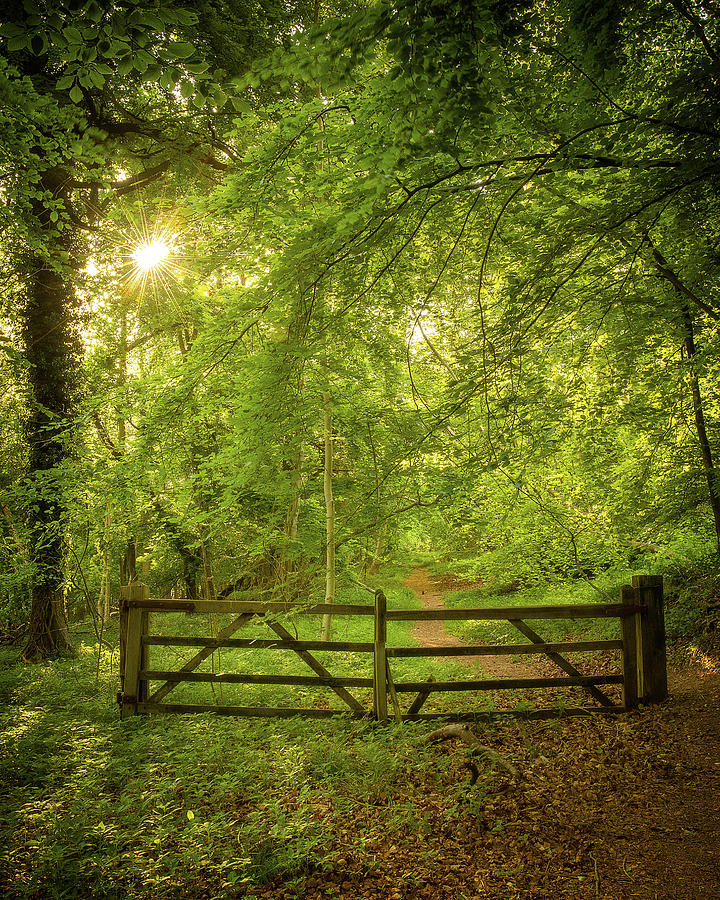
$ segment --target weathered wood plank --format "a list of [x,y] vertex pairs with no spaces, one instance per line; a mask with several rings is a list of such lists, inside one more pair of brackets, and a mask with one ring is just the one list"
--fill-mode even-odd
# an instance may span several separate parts
[[[430,694],[430,691],[423,688],[419,691],[408,710],[408,715],[418,713],[426,701]],[[429,675],[426,681],[428,683],[432,683],[436,681],[435,676]]]
[[139,678],[149,681],[185,682],[200,683],[255,684],[293,685],[314,687],[328,687],[347,686],[373,688],[373,679],[368,677],[340,676],[313,676],[237,673],[177,672],[161,670],[142,670]]
[[[214,613],[225,613],[263,615],[274,613],[294,613],[304,615],[327,615],[327,608],[325,604],[308,605],[279,602],[242,601],[234,600],[201,600],[191,601],[153,598],[148,600],[128,602],[130,606],[157,611],[180,611],[203,614]],[[364,604],[337,604],[333,609],[333,615],[374,615],[374,607]]]
[[[637,707],[640,693],[640,682],[642,675],[642,662],[639,627],[639,614],[624,617],[621,623],[623,646],[622,662],[623,666],[623,706],[629,710]],[[636,598],[638,593],[634,587],[623,585],[621,589],[621,599],[631,601]]]
[[[300,717],[322,719],[342,716],[360,718],[358,714],[353,715],[346,710],[335,710],[304,708],[288,708],[225,706],[216,706],[208,704],[168,704],[146,702],[138,704],[138,712],[158,714],[169,713],[211,713],[216,715],[265,718],[281,718]],[[618,714],[625,711],[621,706],[607,708],[556,708],[525,711],[504,711],[465,713],[407,713],[402,716],[404,721],[433,721],[450,719],[454,721],[491,721],[496,719],[515,718],[541,720],[581,716],[586,717]]]
[[386,655],[393,658],[408,657],[484,656],[531,654],[535,655],[561,651],[568,652],[576,651],[621,650],[623,645],[621,640],[605,640],[601,641],[586,641],[524,644],[492,645],[472,645],[433,647],[386,647]]
[[[348,706],[352,711],[358,715],[366,715],[366,711],[360,702],[341,685],[329,685],[332,689]],[[316,674],[326,678],[332,678],[331,673],[313,656],[308,651],[302,650],[294,650],[297,654]],[[293,637],[280,623],[271,621],[267,623],[273,631],[286,641],[292,641]]]
[[387,610],[387,621],[415,620],[422,621],[462,620],[529,619],[541,618],[561,619],[621,617],[632,613],[644,611],[645,607],[640,604],[630,606],[617,603],[568,604],[548,606],[473,608],[452,608],[432,610]]
[[317,650],[333,652],[373,652],[374,646],[373,642],[359,642],[308,640],[295,640],[247,638],[230,638],[222,640],[218,638],[198,636],[166,637],[153,635],[143,639],[144,643],[149,645],[185,647],[232,648],[283,650]]
[[286,718],[301,716],[311,718],[326,718],[353,715],[356,719],[367,716],[366,712],[351,714],[347,709],[339,710],[300,708],[250,707],[238,706],[219,706],[208,704],[197,704],[155,703],[150,701],[138,704],[138,711],[142,713],[210,713],[219,715],[266,718],[274,717]]
[[[580,676],[581,674],[577,668],[560,654],[555,651],[546,651],[545,655],[562,670],[572,676]],[[520,619],[510,619],[511,624],[526,637],[539,645],[544,643],[543,638]],[[605,706],[609,706],[613,705],[611,700],[607,695],[592,684],[585,686],[586,690],[600,703]]]
[[389,662],[386,657],[386,674],[388,689],[391,699],[393,707],[395,720],[399,723],[402,718],[400,706],[396,690],[395,692],[394,681],[389,666]]
[[644,702],[660,702],[668,697],[667,676],[666,635],[664,613],[663,576],[635,575],[632,580],[636,598],[647,607],[641,618],[641,630],[640,649],[642,656],[642,685],[641,696]]
[[482,721],[492,721],[498,719],[510,719],[519,718],[533,720],[542,720],[580,716],[585,717],[600,716],[609,714],[613,715],[625,712],[624,707],[620,706],[611,707],[573,708],[568,707],[531,710],[487,711],[468,713],[419,713],[403,715],[403,721],[419,721],[448,720],[465,722]]
[[[244,614],[229,622],[218,634],[218,639],[221,640],[228,638],[251,619],[252,615]],[[212,654],[214,647],[207,646],[197,653],[181,667],[180,672],[189,672],[195,669],[198,665]],[[159,702],[176,687],[178,682],[168,681],[155,691],[152,696],[148,698],[148,702],[155,703]]]
[[136,714],[139,696],[139,677],[142,659],[142,610],[129,608],[128,613],[125,655],[124,660],[125,666],[123,682],[123,691],[121,697],[121,718],[126,718]]
[[488,690],[519,689],[582,686],[594,684],[623,684],[623,675],[598,675],[593,676],[503,679],[489,680],[472,680],[452,682],[396,682],[395,687],[397,693],[426,691],[430,692],[445,691]]
[[379,589],[375,594],[374,665],[374,710],[376,719],[382,722],[387,720],[387,658],[385,653],[387,637],[387,601],[383,592]]

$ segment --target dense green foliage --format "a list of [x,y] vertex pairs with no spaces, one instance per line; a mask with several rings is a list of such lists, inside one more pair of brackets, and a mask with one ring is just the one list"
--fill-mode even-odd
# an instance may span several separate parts
[[[484,801],[505,789],[486,765],[474,786],[414,728],[340,719],[334,725],[168,718],[119,720],[116,705],[119,600],[123,586],[141,579],[154,597],[369,602],[365,585],[384,588],[392,608],[415,603],[404,579],[413,561],[463,580],[447,605],[513,606],[612,599],[638,570],[665,576],[668,638],[717,647],[720,582],[720,353],[720,18],[715,0],[288,0],[0,0],[0,640],[15,647],[0,654],[0,747],[6,791],[0,792],[0,885],[13,897],[232,897],[284,881],[284,897],[303,896],[306,874],[332,871],[340,894],[350,845],[376,850],[396,834],[421,846],[413,864],[436,868],[430,793],[443,835],[451,818],[478,841],[506,827],[486,817]],[[508,845],[515,861],[538,836],[521,822],[524,811],[567,802],[567,783],[550,798],[545,774],[566,751],[548,730],[542,752],[522,722],[512,734],[540,801],[504,812],[520,829]],[[341,709],[332,690],[189,683],[175,689],[172,700]],[[602,800],[621,783],[596,763],[627,740],[627,791],[646,781],[649,765],[636,753],[630,716],[589,727],[584,758]],[[578,830],[571,820],[552,853],[567,855],[568,896],[599,897],[597,858],[571,846]],[[462,660],[395,658],[391,671],[405,681],[468,676]],[[543,637],[615,638],[616,621],[546,621]],[[472,621],[447,625],[461,639],[499,643],[516,639],[504,622]],[[283,674],[308,674],[295,653],[252,649],[252,668]],[[318,655],[336,675],[370,676],[371,654],[329,651]],[[334,638],[370,642],[372,619],[334,617]],[[198,672],[248,668],[246,651],[226,648],[207,657]],[[223,615],[204,623],[178,612],[164,622],[176,635],[223,628]],[[281,619],[298,638],[317,639],[321,619],[294,613]],[[455,711],[494,707],[487,692],[452,697]],[[174,668],[185,650],[154,646],[152,664]],[[409,623],[390,623],[389,643],[416,643]],[[575,704],[580,687],[550,695],[558,709]],[[246,626],[243,636],[265,637],[268,620]],[[558,780],[577,772],[572,746]],[[504,709],[525,709],[526,695],[511,694]],[[506,891],[502,853],[493,887]],[[153,265],[137,254],[148,244],[158,252]],[[439,691],[424,709],[447,710]],[[356,691],[369,709],[370,689]]]
[[[289,597],[321,596],[330,520],[341,586],[399,552],[421,549],[489,582],[535,586],[591,579],[639,568],[713,571],[720,526],[720,495],[715,465],[718,431],[716,328],[718,320],[718,57],[715,21],[702,5],[665,2],[375,2],[359,7],[210,2],[193,6],[134,0],[124,3],[25,4],[3,10],[0,64],[3,189],[3,440],[0,613],[4,631],[17,634],[30,622],[30,657],[64,649],[65,643],[39,639],[63,630],[62,609],[106,619],[124,582],[141,576],[155,594],[215,595],[234,586]],[[133,245],[157,233],[171,241],[167,268],[131,279]]]

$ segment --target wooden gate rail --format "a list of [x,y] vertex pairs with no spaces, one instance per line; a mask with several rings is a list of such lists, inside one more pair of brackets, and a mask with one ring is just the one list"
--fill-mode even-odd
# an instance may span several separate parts
[[[431,693],[517,689],[584,687],[601,706],[593,708],[562,708],[563,715],[584,715],[630,710],[640,703],[657,702],[667,697],[667,687],[662,576],[633,576],[633,585],[621,588],[620,603],[569,604],[558,606],[500,607],[482,609],[388,610],[384,593],[377,590],[374,605],[338,604],[332,607],[333,615],[374,616],[374,641],[368,642],[296,640],[275,618],[277,614],[294,612],[305,615],[327,615],[327,604],[301,605],[230,600],[214,601],[150,600],[146,586],[136,583],[125,588],[121,610],[121,667],[122,689],[118,696],[123,716],[148,712],[213,712],[218,714],[268,717],[302,715],[318,718],[339,714],[337,710],[273,708],[160,702],[180,683],[279,684],[332,689],[355,717],[373,715],[379,721],[387,720],[389,695],[396,719],[432,719],[451,715],[460,720],[518,714],[534,719],[557,715],[559,710],[538,710],[503,713],[423,713],[419,711]],[[455,656],[520,655],[544,655],[566,673],[565,677],[409,682],[394,682],[390,667],[390,659]],[[387,647],[387,622],[392,621],[507,620],[532,643],[504,645],[465,645],[437,647]],[[193,670],[217,648],[292,650],[315,672],[315,676],[202,673]],[[587,619],[591,618],[619,618],[622,636],[620,640],[547,642],[525,623],[525,619]],[[148,635],[149,612],[178,611],[189,613],[226,612],[236,616],[216,637]],[[373,678],[335,677],[309,652],[317,650],[373,653]],[[562,654],[568,651],[620,650],[622,655],[622,675],[583,675]],[[149,668],[149,651],[152,646],[201,648],[178,672]],[[262,618],[277,635],[276,639],[235,638],[230,636],[254,617]],[[373,711],[365,709],[346,687],[373,688]],[[597,685],[623,685],[622,705],[615,704]],[[406,713],[401,713],[398,694],[417,694]],[[148,697],[149,682],[165,682]]]
[[[276,710],[262,707],[225,707],[208,704],[177,704],[160,702],[179,684],[185,682],[267,684],[282,684],[330,688],[356,716],[369,716],[369,712],[345,687],[373,687],[373,678],[335,677],[311,654],[309,650],[342,651],[359,649],[351,642],[298,641],[274,618],[279,614],[327,615],[327,604],[303,606],[287,603],[228,600],[214,601],[195,601],[149,598],[147,586],[135,582],[125,587],[121,608],[121,667],[122,687],[118,696],[122,717],[145,712],[221,712],[232,715],[316,715],[317,710],[307,709]],[[293,650],[317,675],[311,676],[249,675],[225,673],[198,673],[193,670],[219,647],[262,647]],[[169,637],[148,635],[150,612],[229,613],[237,616],[215,637]],[[149,648],[155,646],[200,646],[200,650],[176,672],[149,669]],[[277,639],[243,639],[230,636],[254,617],[261,618],[278,635]],[[375,607],[365,604],[337,604],[332,607],[333,616],[375,616]],[[148,685],[152,680],[165,682],[148,697]],[[375,645],[367,642],[360,648],[372,653]],[[323,711],[336,716],[336,710]]]

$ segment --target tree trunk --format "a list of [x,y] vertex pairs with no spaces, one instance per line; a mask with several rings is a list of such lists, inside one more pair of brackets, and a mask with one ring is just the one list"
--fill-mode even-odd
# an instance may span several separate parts
[[708,310],[707,305],[699,298],[694,293],[671,268],[662,253],[651,244],[653,264],[664,279],[670,283],[681,299],[682,307],[682,317],[685,334],[685,348],[689,365],[689,375],[693,404],[696,432],[700,446],[704,472],[708,488],[708,496],[714,519],[717,552],[720,553],[720,496],[718,489],[714,459],[707,433],[702,398],[697,370],[697,351],[695,343],[694,328],[691,303],[702,309]]
[[121,585],[127,585],[137,580],[136,558],[137,556],[135,538],[127,538],[126,547],[123,555],[120,561],[120,577]]
[[112,518],[109,503],[106,503],[106,513],[104,519],[104,531],[102,539],[102,560],[103,558],[100,594],[97,607],[97,611],[101,621],[106,622],[110,619],[112,595],[111,594],[111,562],[109,540],[109,533],[112,522]]
[[[29,626],[23,656],[29,660],[43,659],[72,650],[65,608],[63,572],[66,554],[66,513],[64,496],[63,467],[70,457],[74,430],[74,405],[79,346],[74,326],[75,293],[70,271],[74,241],[69,226],[58,232],[49,211],[41,201],[35,200],[33,211],[38,228],[38,243],[41,248],[28,256],[26,278],[26,303],[23,312],[23,336],[29,368],[31,404],[26,430],[29,452],[29,476],[34,496],[30,504],[29,549],[34,568],[34,578]],[[66,177],[64,172],[53,170],[44,173],[39,188],[62,200]]]
[[689,305],[685,303],[683,310],[683,319],[685,327],[685,347],[689,364],[689,373],[697,437],[700,445],[704,472],[708,488],[708,495],[714,519],[717,550],[720,554],[720,495],[718,491],[716,470],[712,451],[707,434],[701,393],[696,364],[696,357],[697,353],[694,336],[693,320]]
[[[333,492],[333,450],[332,417],[329,392],[323,392],[324,412],[324,494],[326,510],[326,580],[325,603],[330,604],[334,603],[336,586],[335,548],[335,512]],[[323,615],[322,640],[330,640],[332,628],[332,614]]]
[[203,588],[204,600],[213,601],[216,599],[216,590],[212,565],[212,556],[206,539],[204,537],[201,544],[201,551],[203,574],[204,590]]

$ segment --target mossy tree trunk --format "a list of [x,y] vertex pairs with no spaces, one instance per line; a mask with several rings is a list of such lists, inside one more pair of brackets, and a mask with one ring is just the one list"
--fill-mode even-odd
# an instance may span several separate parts
[[[24,346],[29,367],[30,407],[26,428],[29,451],[29,477],[32,487],[31,501],[28,507],[29,553],[34,569],[31,609],[24,658],[32,660],[46,658],[72,650],[65,607],[64,576],[67,518],[65,504],[67,488],[67,467],[74,441],[74,401],[76,396],[79,343],[75,325],[76,298],[72,275],[76,246],[71,226],[60,231],[50,209],[40,201],[35,201],[34,215],[37,229],[34,249],[27,256],[25,268],[25,303],[22,315]],[[65,173],[54,168],[43,174],[40,187],[62,203],[64,196]]]

